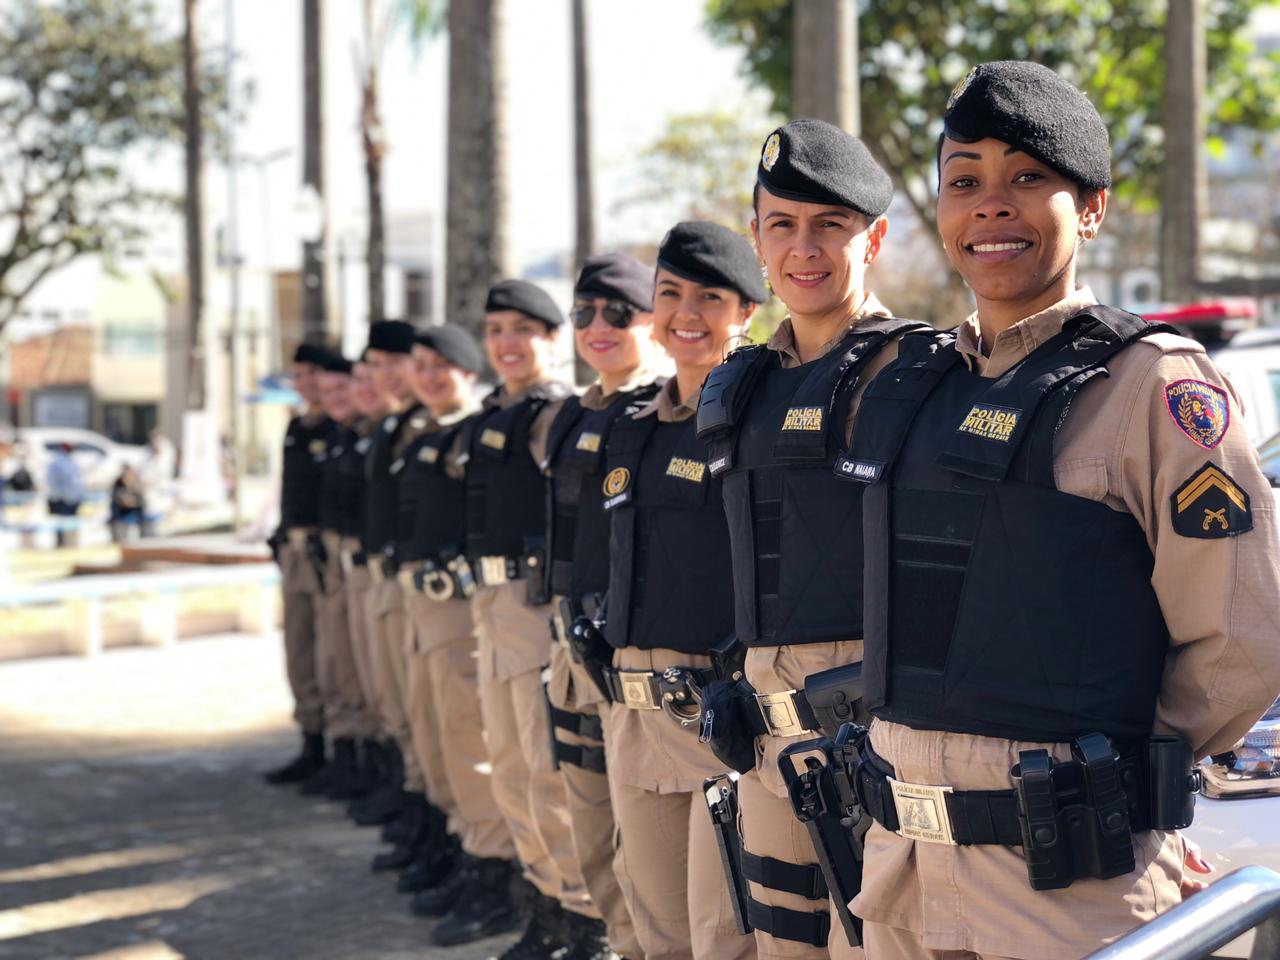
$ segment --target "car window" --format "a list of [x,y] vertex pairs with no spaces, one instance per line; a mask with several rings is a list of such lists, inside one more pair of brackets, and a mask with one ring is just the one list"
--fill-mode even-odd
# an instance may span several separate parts
[[1277,422],[1280,422],[1280,370],[1268,370],[1267,375],[1274,409],[1276,413]]
[[74,452],[78,454],[83,454],[91,456],[95,458],[101,458],[105,456],[105,451],[99,447],[89,443],[83,442],[77,442],[74,447]]

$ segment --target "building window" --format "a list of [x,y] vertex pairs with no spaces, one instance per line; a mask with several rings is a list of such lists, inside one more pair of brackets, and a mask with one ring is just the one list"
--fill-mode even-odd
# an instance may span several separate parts
[[158,421],[158,409],[156,404],[134,403],[103,403],[102,408],[103,433],[117,443],[145,444]]
[[161,332],[159,328],[151,324],[143,322],[113,322],[105,325],[103,348],[105,356],[157,356],[161,353],[162,345]]

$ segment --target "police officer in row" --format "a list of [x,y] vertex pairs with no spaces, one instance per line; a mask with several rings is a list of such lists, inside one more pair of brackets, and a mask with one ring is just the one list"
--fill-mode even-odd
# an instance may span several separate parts
[[477,413],[476,378],[483,366],[483,353],[472,335],[460,326],[446,325],[418,331],[413,344],[411,385],[428,418],[428,427],[403,449],[397,485],[397,575],[404,592],[408,636],[407,707],[414,746],[427,778],[433,801],[442,807],[442,814],[431,813],[404,846],[413,860],[399,877],[398,889],[415,893],[414,912],[437,916],[457,902],[463,872],[480,873],[474,863],[494,859],[507,863],[515,856],[510,834],[494,800],[480,712],[473,628],[468,601],[475,585],[465,565],[465,489],[460,477],[446,471],[447,456],[469,417]]
[[867,835],[864,883],[853,908],[864,918],[867,953],[878,958],[1006,957],[1066,960],[1092,951],[1179,902],[1186,853],[1177,829],[1191,821],[1193,760],[1229,749],[1275,698],[1280,682],[1275,626],[1280,617],[1280,570],[1274,502],[1239,417],[1239,399],[1199,344],[1098,301],[1076,282],[1079,248],[1101,229],[1111,180],[1107,127],[1084,95],[1046,67],[1021,61],[976,66],[951,96],[939,145],[938,226],[947,256],[973,292],[978,309],[951,335],[907,336],[897,359],[865,393],[851,454],[857,478],[865,481],[865,696],[875,720],[863,753],[860,790],[876,823]]
[[292,382],[305,408],[288,423],[284,442],[280,504],[280,525],[271,542],[281,569],[285,655],[287,675],[294,702],[294,719],[303,734],[302,749],[296,758],[265,776],[268,784],[300,783],[323,768],[325,759],[323,703],[316,675],[316,624],[321,590],[313,560],[319,549],[319,501],[320,479],[328,448],[328,436],[334,424],[324,413],[320,403],[318,374],[328,354],[322,346],[305,343],[296,348],[292,366]]
[[611,253],[587,258],[577,279],[571,316],[577,353],[598,376],[582,396],[568,397],[551,425],[547,446],[548,500],[546,590],[553,600],[553,643],[548,690],[554,739],[552,747],[565,787],[574,846],[588,891],[604,922],[583,913],[567,913],[577,944],[595,940],[598,953],[582,955],[607,957],[610,945],[620,956],[637,957],[642,954],[613,866],[615,824],[606,769],[601,706],[605,695],[593,674],[601,665],[601,653],[570,648],[570,633],[575,623],[602,617],[609,576],[609,522],[603,507],[606,451],[613,426],[658,391],[651,365],[654,270],[627,254]]
[[[595,917],[576,859],[565,806],[564,782],[552,765],[549,719],[541,674],[550,654],[550,604],[544,590],[546,490],[542,469],[549,426],[570,389],[552,376],[554,357],[564,316],[548,294],[527,281],[507,280],[494,285],[486,299],[483,346],[500,382],[459,438],[466,491],[466,558],[478,584],[471,605],[477,640],[479,690],[495,798],[510,830],[524,878],[529,920],[521,939],[504,955],[510,960],[547,957],[569,945],[563,914],[565,908]],[[432,931],[433,941],[444,946],[511,929],[521,918],[512,905],[508,871],[500,860],[489,859],[447,916]]]
[[[819,120],[794,120],[768,135],[758,164],[752,233],[771,285],[789,312],[767,344],[739,350],[711,376],[699,412],[699,433],[707,442],[711,471],[722,480],[732,546],[737,635],[747,647],[745,670],[748,685],[737,726],[756,737],[734,738],[733,723],[722,718],[719,738],[733,738],[740,756],[723,758],[740,769],[758,768],[759,776],[742,778],[739,788],[745,873],[752,889],[748,909],[762,955],[783,957],[858,956],[842,924],[832,922],[827,892],[808,833],[794,818],[778,762],[783,749],[821,732],[804,690],[807,675],[861,660],[862,612],[859,588],[862,566],[860,485],[849,483],[842,468],[860,395],[867,381],[892,358],[902,331],[923,326],[892,318],[866,286],[865,272],[877,257],[887,231],[885,213],[892,196],[891,180],[855,136]],[[849,703],[858,699],[856,666],[842,683]]]
[[737,339],[767,293],[747,239],[724,227],[702,221],[673,226],[659,246],[654,297],[653,335],[675,362],[675,375],[635,415],[623,417],[610,433],[600,492],[611,523],[608,602],[603,614],[606,648],[614,652],[601,676],[611,704],[605,725],[609,778],[619,838],[614,864],[645,956],[656,958],[755,958],[756,941],[740,931],[702,793],[704,780],[724,769],[699,738],[701,688],[742,668],[735,649],[729,536],[719,482],[707,469],[705,445],[696,436],[694,415],[703,381]]

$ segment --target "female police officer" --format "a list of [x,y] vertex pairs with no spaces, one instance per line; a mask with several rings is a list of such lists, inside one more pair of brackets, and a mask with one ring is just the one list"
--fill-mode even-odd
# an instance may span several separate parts
[[695,436],[694,414],[702,382],[767,293],[747,241],[727,228],[698,222],[676,224],[660,245],[654,300],[654,336],[676,363],[676,375],[632,418],[620,420],[611,431],[602,494],[611,518],[612,535],[605,632],[616,653],[604,680],[613,703],[605,729],[608,772],[620,841],[614,864],[646,958],[755,957],[754,941],[738,932],[701,792],[703,779],[723,769],[697,737],[697,691],[711,679],[709,650],[733,634],[733,603],[726,522],[720,500],[720,485],[707,470],[705,446]]
[[1105,210],[1111,171],[1106,127],[1085,96],[1044,66],[1000,61],[976,67],[952,95],[939,148],[938,224],[947,255],[975,294],[977,310],[952,337],[906,337],[897,360],[867,389],[851,454],[866,490],[865,697],[875,716],[860,773],[864,801],[878,823],[867,836],[865,875],[854,909],[865,918],[867,951],[876,958],[1009,957],[1077,958],[1178,902],[1184,850],[1174,828],[1190,822],[1192,758],[1228,749],[1275,697],[1280,680],[1274,625],[1280,615],[1280,581],[1273,500],[1237,416],[1234,393],[1199,345],[1097,302],[1075,283],[1079,244],[1097,235]]
[[[861,599],[855,587],[861,570],[860,488],[844,479],[842,458],[861,386],[894,355],[898,335],[916,325],[892,318],[865,286],[864,273],[877,256],[888,226],[883,216],[892,195],[891,181],[856,137],[818,120],[795,120],[767,137],[758,167],[754,236],[773,288],[790,312],[768,344],[739,350],[707,381],[698,415],[699,434],[708,440],[711,469],[722,478],[732,543],[737,634],[747,647],[746,677],[754,691],[741,705],[741,759],[720,755],[741,770],[756,766],[760,774],[739,784],[745,874],[752,884],[751,914],[761,957],[819,957],[851,954],[849,938],[839,923],[832,929],[827,893],[808,834],[794,818],[778,766],[779,753],[818,726],[801,689],[807,675],[861,659]],[[711,742],[734,733],[723,708],[715,711]],[[855,673],[843,695],[851,701],[858,696]]]
[[621,956],[640,956],[641,951],[612,865],[615,827],[606,774],[600,712],[604,696],[590,675],[590,652],[570,651],[568,631],[578,617],[598,615],[608,586],[609,524],[602,506],[605,451],[613,424],[657,393],[651,368],[653,268],[626,254],[612,253],[587,258],[576,282],[572,315],[577,352],[599,376],[581,398],[569,397],[551,425],[547,445],[548,498],[547,551],[548,592],[553,598],[553,626],[557,641],[552,650],[548,694],[555,737],[553,747],[565,788],[574,846],[592,901],[603,920],[581,913],[567,914],[581,960],[587,960],[586,942],[594,937],[600,957],[608,954],[609,944]]

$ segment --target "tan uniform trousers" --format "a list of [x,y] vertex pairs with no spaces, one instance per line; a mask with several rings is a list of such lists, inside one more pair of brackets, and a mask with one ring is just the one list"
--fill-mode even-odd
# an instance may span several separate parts
[[526,585],[522,581],[480,588],[470,601],[476,631],[481,704],[496,800],[509,827],[526,879],[544,895],[558,899],[564,907],[589,916],[600,916],[592,905],[574,851],[563,780],[552,764],[549,717],[541,672],[550,655],[549,604],[533,608],[525,603]]
[[412,572],[402,571],[409,635],[409,718],[415,747],[427,780],[429,797],[449,815],[449,827],[461,840],[466,851],[480,857],[512,858],[515,849],[494,798],[479,702],[475,643],[469,604],[461,598],[440,602],[431,599],[412,586]]
[[395,742],[402,755],[404,764],[404,790],[413,793],[425,793],[425,781],[413,745],[407,710],[407,672],[406,623],[401,586],[395,579],[384,579],[371,570],[371,585],[366,595],[366,609],[369,625],[371,663],[378,710],[382,718],[384,733]]
[[868,955],[876,960],[1013,960],[1009,958],[989,953],[976,953],[968,950],[932,949],[921,945],[918,935],[883,924],[866,922],[863,929],[864,944]]
[[[614,867],[614,842],[615,820],[607,774],[562,761],[558,767],[564,784],[574,850],[591,900],[605,921],[610,945],[622,957],[637,957],[643,955]],[[603,720],[602,696],[581,665],[574,662],[567,644],[559,642],[552,644],[548,699],[557,708]],[[603,748],[603,743],[557,728],[555,737],[566,744]]]
[[306,550],[307,531],[295,528],[288,531],[288,541],[281,546],[279,554],[283,600],[283,627],[287,677],[295,703],[293,717],[305,734],[320,734],[324,727],[324,705],[316,671],[316,628],[321,589]]
[[[811,732],[798,737],[760,736],[756,744],[758,777],[743,777],[738,784],[743,848],[758,856],[769,856],[797,864],[815,865],[818,858],[806,829],[795,817],[777,763],[779,753],[793,742],[821,735]],[[759,693],[776,693],[791,689],[803,689],[805,676],[838,664],[861,661],[862,641],[837,641],[775,647],[758,647],[748,650],[745,669],[748,680]],[[831,927],[826,949],[775,937],[757,930],[756,937],[760,958],[833,958],[853,960],[865,956],[862,947],[851,947],[831,902],[826,905],[831,914]],[[767,904],[804,912],[814,912],[822,908],[820,903],[786,892],[750,883],[752,898]]]
[[[371,583],[370,573],[365,565],[352,564],[345,574],[344,584],[347,591],[347,620],[355,670],[362,700],[361,736],[373,740],[383,739],[382,719],[377,707],[377,689],[374,679],[366,599]],[[342,549],[349,557],[359,554],[361,549],[359,541],[353,538],[343,538]]]
[[322,536],[326,554],[323,593],[318,601],[316,656],[317,679],[324,705],[325,730],[334,738],[355,738],[367,735],[364,725],[366,713],[357,673],[347,610],[347,593],[341,561],[341,537],[333,531],[323,531]]

